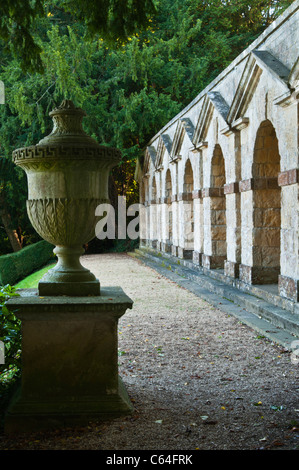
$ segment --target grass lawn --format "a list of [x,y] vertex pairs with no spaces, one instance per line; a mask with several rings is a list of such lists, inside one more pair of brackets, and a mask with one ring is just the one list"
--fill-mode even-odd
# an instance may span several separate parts
[[28,276],[18,283],[17,283],[15,287],[18,288],[36,288],[38,287],[38,283],[39,281],[46,272],[56,264],[57,263],[52,263],[37,271]]

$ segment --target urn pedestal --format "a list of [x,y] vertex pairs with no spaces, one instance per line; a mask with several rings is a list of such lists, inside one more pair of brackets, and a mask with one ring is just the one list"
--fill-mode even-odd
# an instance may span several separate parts
[[13,151],[13,161],[25,170],[28,180],[28,192],[27,211],[33,226],[41,237],[56,246],[54,252],[58,258],[56,266],[47,273],[40,282],[37,290],[18,291],[21,295],[8,300],[7,305],[22,322],[22,372],[20,386],[7,411],[4,425],[6,433],[13,433],[53,428],[75,424],[86,424],[90,420],[100,420],[132,413],[132,406],[118,373],[118,320],[133,303],[119,287],[101,287],[98,279],[80,264],[80,257],[84,250],[82,246],[94,237],[96,222],[95,211],[99,203],[108,203],[108,172],[120,160],[120,151],[99,145],[82,130],[83,111],[68,101],[64,101],[61,106],[50,113],[54,122],[53,132],[36,145]]

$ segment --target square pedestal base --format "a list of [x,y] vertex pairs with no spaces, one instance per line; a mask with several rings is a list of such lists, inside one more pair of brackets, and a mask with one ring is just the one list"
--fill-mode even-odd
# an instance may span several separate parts
[[6,414],[4,426],[6,434],[43,429],[48,429],[75,424],[84,424],[92,419],[99,420],[111,418],[131,413],[133,408],[123,385],[118,375],[118,334],[117,330],[118,320],[133,303],[131,299],[125,295],[121,288],[102,288],[101,296],[79,297],[58,296],[48,297],[39,296],[36,290],[20,290],[20,297],[11,298],[6,305],[22,320],[22,373],[20,387],[16,395],[11,402]]

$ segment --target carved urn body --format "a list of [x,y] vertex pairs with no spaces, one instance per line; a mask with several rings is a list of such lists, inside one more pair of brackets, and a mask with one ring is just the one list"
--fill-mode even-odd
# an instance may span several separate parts
[[85,133],[82,127],[82,120],[85,113],[82,109],[76,108],[70,100],[64,100],[61,105],[50,113],[54,124],[51,134],[43,139],[36,145],[18,149],[13,152],[13,160],[15,164],[23,168],[27,175],[28,185],[28,193],[27,208],[29,218],[33,226],[40,236],[55,246],[54,252],[58,258],[58,262],[41,280],[39,284],[39,295],[69,295],[80,296],[100,294],[100,283],[91,272],[82,266],[79,258],[84,252],[83,246],[95,237],[95,226],[96,222],[95,211],[99,204],[108,202],[108,183],[109,171],[120,161],[120,154],[119,150],[100,145]]

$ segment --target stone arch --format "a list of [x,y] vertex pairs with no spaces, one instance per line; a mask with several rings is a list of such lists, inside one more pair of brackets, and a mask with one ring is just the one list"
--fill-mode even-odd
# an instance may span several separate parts
[[224,186],[226,181],[225,172],[225,162],[222,150],[219,144],[216,144],[213,153],[211,164],[211,182],[210,205],[211,229],[211,242],[212,254],[210,264],[210,269],[224,268],[224,263],[226,259],[227,255],[226,228],[226,198],[224,192]]
[[280,272],[280,240],[281,218],[281,191],[278,185],[278,175],[280,171],[280,157],[277,137],[275,129],[271,121],[265,120],[260,125],[258,129],[255,142],[252,168],[253,186],[253,269],[252,283],[256,284],[266,284],[277,283]]

